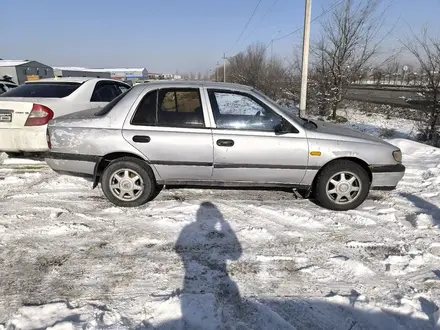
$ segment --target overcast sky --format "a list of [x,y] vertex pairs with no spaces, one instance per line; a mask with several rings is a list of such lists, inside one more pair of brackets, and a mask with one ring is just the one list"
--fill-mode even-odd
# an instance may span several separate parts
[[[237,41],[259,0],[131,0],[127,1],[115,0],[96,1],[86,0],[65,1],[45,0],[16,0],[2,2],[0,23],[2,34],[0,41],[0,59],[30,59],[54,66],[117,67],[143,67],[152,72],[205,72],[216,65],[225,52],[230,56],[243,49],[249,44],[258,41],[269,44],[272,36],[282,37],[302,27],[305,0],[262,0],[247,28]],[[417,31],[425,24],[438,36],[440,29],[440,0],[384,0],[388,5],[386,30],[390,28],[400,19],[393,32],[388,37],[384,46],[391,49],[398,45],[397,38],[404,38],[410,34],[408,25]],[[274,52],[283,58],[291,58],[295,46],[301,45],[302,30],[274,43]],[[318,16],[338,1],[334,0],[313,0],[313,18]],[[312,24],[312,35],[319,33],[320,19]]]

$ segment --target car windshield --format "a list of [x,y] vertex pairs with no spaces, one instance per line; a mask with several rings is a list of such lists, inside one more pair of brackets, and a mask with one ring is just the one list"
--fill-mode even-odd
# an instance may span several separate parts
[[290,109],[283,106],[279,104],[272,99],[267,96],[263,93],[255,89],[253,89],[254,94],[255,93],[273,106],[280,110],[283,114],[284,115],[290,119],[291,119],[302,126],[305,122],[305,120],[299,117],[295,114],[293,109]]
[[13,97],[36,98],[63,98],[68,96],[74,92],[81,84],[80,83],[72,82],[67,83],[65,82],[57,82],[43,83],[28,83],[17,87],[10,90],[2,95],[2,97]]

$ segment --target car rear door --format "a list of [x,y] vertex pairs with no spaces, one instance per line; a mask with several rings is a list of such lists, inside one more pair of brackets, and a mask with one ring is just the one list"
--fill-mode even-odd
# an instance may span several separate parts
[[[207,89],[209,99],[215,125],[213,129],[214,157],[214,167],[212,179],[216,181],[250,182],[265,183],[300,184],[305,174],[308,162],[308,144],[305,134],[289,124],[266,104],[255,96],[249,93],[215,89]],[[290,132],[281,134],[276,132],[276,127],[283,123],[290,128]]]
[[205,181],[211,179],[213,166],[213,143],[211,130],[207,124],[209,117],[199,88],[164,88],[151,90],[137,99],[124,124],[123,136],[129,143],[143,153],[150,162],[156,169],[163,180],[169,182]]

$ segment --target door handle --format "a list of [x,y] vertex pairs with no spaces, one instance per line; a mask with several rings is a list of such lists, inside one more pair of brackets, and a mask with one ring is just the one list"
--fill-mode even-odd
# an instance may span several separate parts
[[220,140],[216,140],[218,141],[216,142],[218,146],[225,147],[232,147],[234,145],[234,141],[229,139],[218,139]]
[[135,142],[142,143],[149,143],[151,140],[152,139],[148,136],[138,135],[134,135],[136,136],[133,136],[132,140]]

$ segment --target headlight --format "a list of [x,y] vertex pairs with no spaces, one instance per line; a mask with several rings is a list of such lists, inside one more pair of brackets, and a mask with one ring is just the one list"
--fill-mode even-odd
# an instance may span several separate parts
[[402,152],[399,150],[395,150],[397,151],[393,151],[393,156],[396,161],[400,163],[402,162]]

